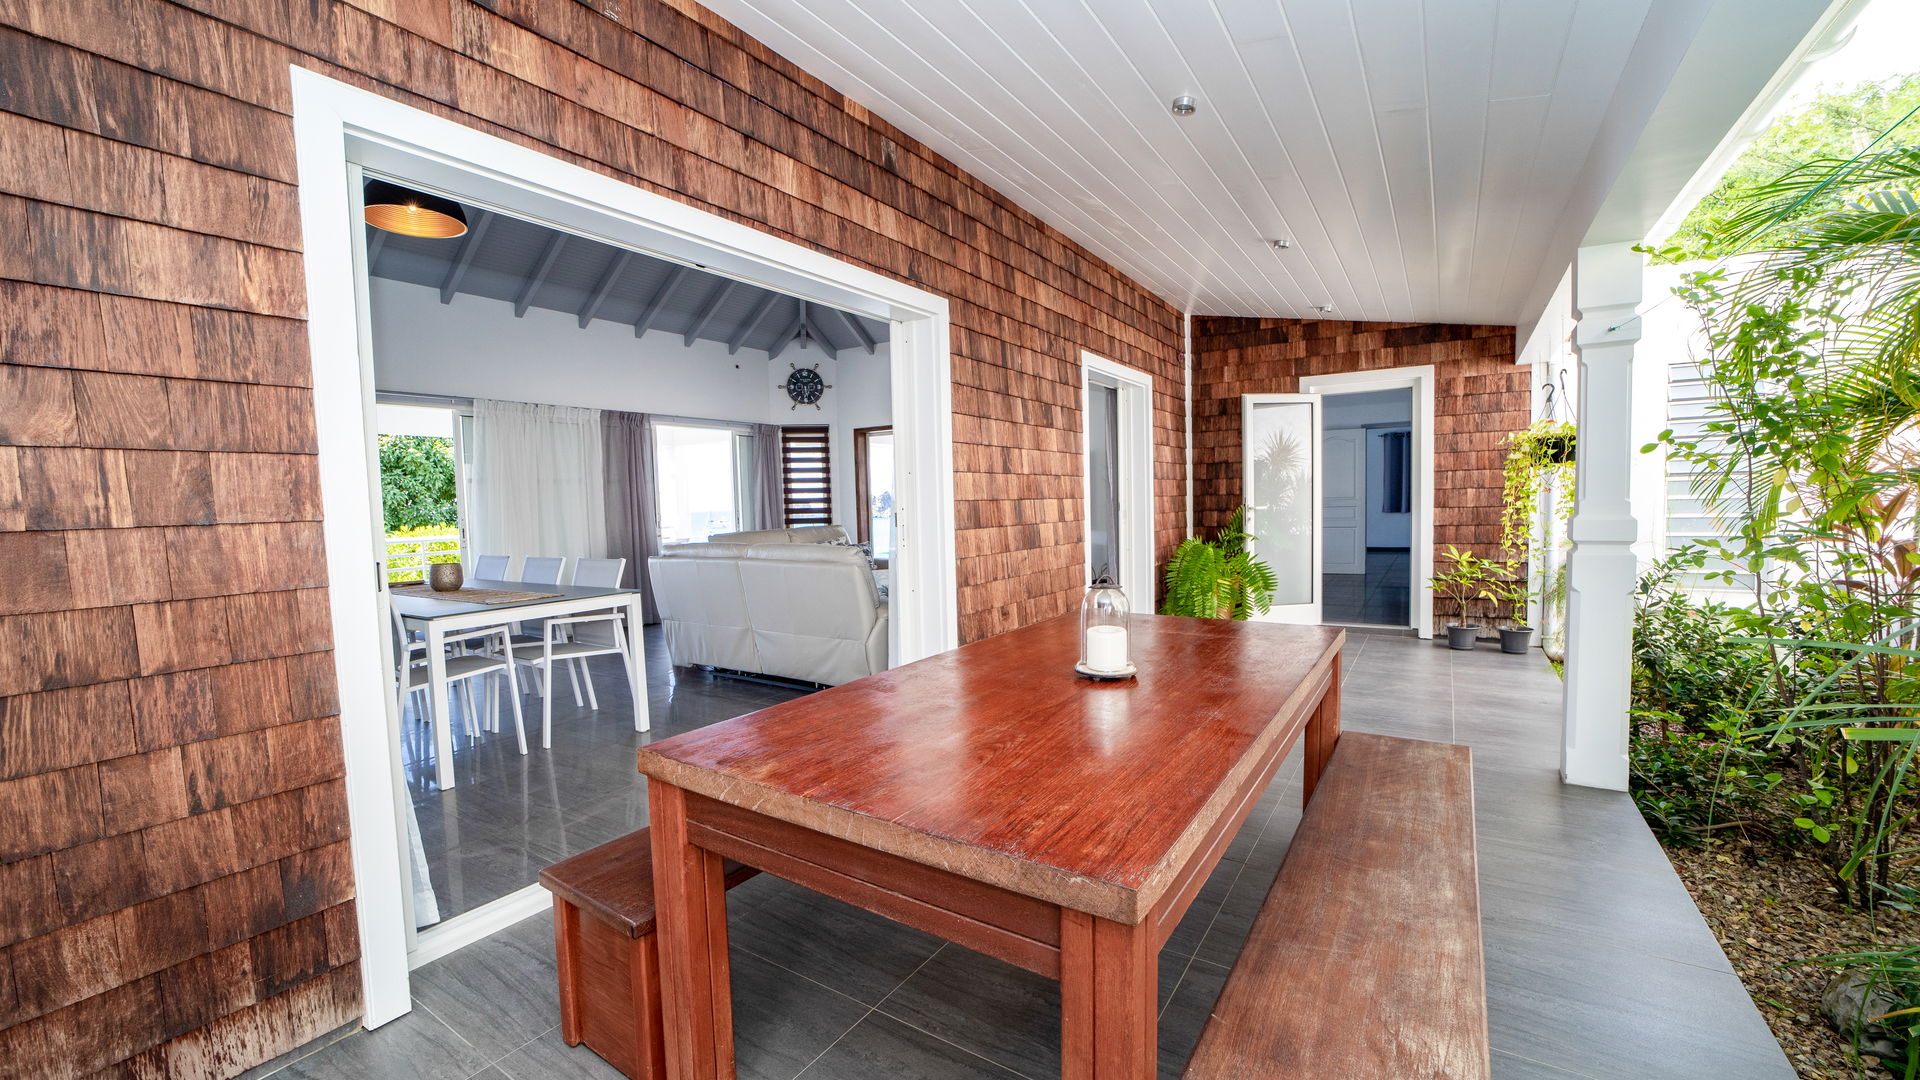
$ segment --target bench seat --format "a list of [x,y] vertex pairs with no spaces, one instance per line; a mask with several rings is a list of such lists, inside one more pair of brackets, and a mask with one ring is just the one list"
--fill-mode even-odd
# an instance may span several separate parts
[[1349,732],[1342,735],[1183,1077],[1192,1080],[1488,1080],[1490,1069],[1475,849],[1470,751],[1467,747]]
[[[643,828],[547,867],[539,880],[554,896],[556,949],[561,1008],[561,1033],[568,1046],[583,1044],[633,1080],[664,1080],[665,1072],[654,892],[651,871],[650,830]],[[759,873],[756,869],[728,860],[724,867],[728,889]]]

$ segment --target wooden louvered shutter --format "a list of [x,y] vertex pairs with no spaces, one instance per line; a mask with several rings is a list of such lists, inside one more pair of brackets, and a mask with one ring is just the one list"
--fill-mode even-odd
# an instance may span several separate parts
[[785,527],[797,527],[832,524],[829,428],[825,426],[791,426],[781,428],[781,444]]

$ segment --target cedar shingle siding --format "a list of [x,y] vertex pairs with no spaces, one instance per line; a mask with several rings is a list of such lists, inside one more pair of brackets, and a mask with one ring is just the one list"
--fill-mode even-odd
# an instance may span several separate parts
[[[1435,553],[1453,544],[1490,557],[1499,555],[1503,451],[1508,434],[1527,427],[1530,416],[1528,370],[1515,365],[1515,331],[1509,326],[1376,323],[1350,321],[1197,317],[1193,321],[1194,383],[1194,459],[1197,527],[1210,530],[1222,524],[1241,499],[1240,394],[1296,392],[1301,376],[1429,365],[1435,367]],[[1435,597],[1436,627],[1454,615],[1443,598]]]
[[[0,591],[0,1060],[9,1076],[229,1076],[359,1016],[359,972],[322,544],[287,66],[300,65],[936,292],[951,300],[960,634],[969,641],[1073,609],[1082,586],[1079,376],[1083,348],[1153,375],[1158,540],[1163,557],[1185,531],[1181,325],[1176,310],[956,167],[687,0],[305,0],[129,0],[114,4],[0,0],[0,565],[10,570]],[[1504,411],[1522,385],[1505,328],[1393,328],[1427,344],[1374,342],[1310,353],[1374,350],[1387,362],[1456,364],[1440,392],[1483,392]],[[1474,431],[1442,459],[1465,503],[1443,511],[1442,540],[1480,540],[1482,494],[1498,484],[1491,431]],[[1294,358],[1281,351],[1268,361],[1209,354],[1195,384],[1217,375],[1224,393],[1285,388]],[[1203,521],[1233,499],[1214,393],[1198,416]],[[1493,423],[1476,406],[1444,423]]]
[[0,564],[11,570],[0,590],[0,1058],[9,1076],[228,1076],[358,1016],[359,979],[327,615],[287,66],[303,66],[943,294],[952,301],[961,637],[971,640],[1068,610],[1078,602],[1082,559],[1078,397],[1080,350],[1087,349],[1154,374],[1161,543],[1177,541],[1184,497],[1180,320],[1174,309],[979,182],[698,7],[652,1],[469,0],[130,0],[115,5],[0,1]]

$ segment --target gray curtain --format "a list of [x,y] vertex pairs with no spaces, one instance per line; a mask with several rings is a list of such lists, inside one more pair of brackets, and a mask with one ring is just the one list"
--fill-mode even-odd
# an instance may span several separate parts
[[771,424],[753,424],[752,428],[754,437],[753,489],[755,522],[754,529],[784,528],[785,518],[780,426]]
[[659,533],[653,496],[655,476],[654,451],[648,414],[608,411],[603,414],[605,500],[609,557],[628,559],[629,577],[641,595],[645,623],[660,621],[650,579],[647,557],[658,553]]
[[1410,433],[1406,431],[1392,431],[1379,435],[1383,442],[1383,494],[1381,510],[1386,513],[1410,513]]

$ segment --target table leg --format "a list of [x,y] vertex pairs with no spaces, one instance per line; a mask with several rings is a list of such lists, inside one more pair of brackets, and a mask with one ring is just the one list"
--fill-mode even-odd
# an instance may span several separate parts
[[1309,720],[1304,740],[1306,750],[1303,772],[1303,802],[1310,801],[1319,777],[1330,759],[1340,736],[1341,655],[1336,652],[1332,661],[1329,685],[1313,716]]
[[1063,908],[1061,928],[1062,1080],[1150,1080],[1157,1072],[1157,953],[1150,924],[1126,925]]
[[431,724],[436,750],[437,780],[442,791],[456,786],[446,675],[444,633],[434,621],[426,621],[425,626],[426,658],[428,663]]
[[648,780],[655,898],[668,1080],[735,1080],[723,858],[693,845],[688,838],[684,790],[656,779]]
[[645,670],[642,604],[639,593],[633,593],[625,605],[627,645],[627,676],[634,712],[634,729],[640,733],[650,730],[650,721]]

